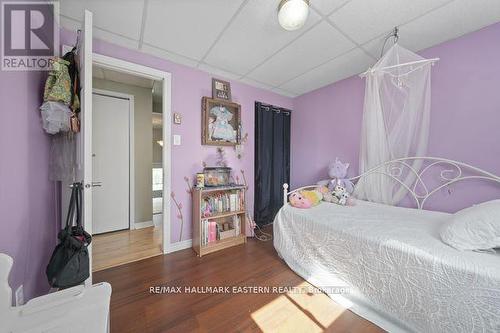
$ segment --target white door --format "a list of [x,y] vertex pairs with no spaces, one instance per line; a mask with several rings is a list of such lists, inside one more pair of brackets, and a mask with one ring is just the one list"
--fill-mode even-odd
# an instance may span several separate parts
[[93,234],[129,229],[129,204],[130,144],[130,117],[130,100],[94,92],[93,97],[92,145],[93,149],[93,179],[94,185],[92,193],[93,209]]
[[[85,9],[84,16],[84,22],[81,33],[79,54],[80,62],[80,72],[81,90],[80,94],[81,100],[81,132],[76,136],[77,142],[77,166],[78,180],[82,182],[84,186],[83,195],[83,209],[82,220],[84,228],[88,233],[92,234],[92,142],[92,53],[92,13]],[[90,273],[90,277],[85,281],[86,285],[92,284],[92,243],[89,247]]]

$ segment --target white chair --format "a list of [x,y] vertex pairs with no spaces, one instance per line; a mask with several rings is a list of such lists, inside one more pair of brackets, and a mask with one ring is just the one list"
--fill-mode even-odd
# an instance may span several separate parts
[[109,283],[100,283],[89,287],[77,286],[33,299],[21,306],[12,307],[12,291],[8,283],[8,278],[13,262],[10,256],[0,253],[0,333],[39,333],[43,332],[52,333],[58,332],[71,333],[103,333],[108,331],[110,298],[111,294],[111,287]]

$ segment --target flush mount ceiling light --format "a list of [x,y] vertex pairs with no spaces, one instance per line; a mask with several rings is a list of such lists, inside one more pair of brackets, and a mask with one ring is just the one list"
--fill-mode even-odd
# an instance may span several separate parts
[[309,11],[309,0],[282,0],[278,7],[278,20],[280,25],[286,30],[291,31],[299,29],[304,25],[307,19]]

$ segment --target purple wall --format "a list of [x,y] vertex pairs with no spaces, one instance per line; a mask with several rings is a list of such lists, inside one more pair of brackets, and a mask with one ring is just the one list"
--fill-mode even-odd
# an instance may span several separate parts
[[[128,49],[98,40],[93,41],[94,52],[169,72],[172,74],[172,111],[182,114],[182,125],[172,125],[172,134],[182,135],[182,146],[172,146],[172,187],[177,199],[183,205],[184,225],[182,231],[182,240],[191,239],[191,202],[190,195],[186,192],[187,186],[184,177],[188,175],[192,180],[194,175],[202,170],[202,161],[215,161],[216,146],[201,146],[201,97],[206,96],[211,96],[211,80],[213,76],[207,73],[136,51]],[[231,82],[232,96],[233,101],[241,104],[242,121],[243,131],[249,134],[244,156],[242,160],[238,160],[233,148],[226,148],[226,155],[230,166],[241,178],[240,170],[244,170],[249,187],[248,195],[249,211],[253,213],[254,151],[254,101],[259,101],[291,109],[293,105],[292,99],[261,89],[236,82]],[[180,226],[175,205],[172,202],[171,211],[171,242],[179,242]],[[75,39],[73,33],[63,30],[61,36],[61,44],[72,44]]]
[[25,300],[44,293],[50,290],[44,272],[55,243],[56,226],[55,221],[55,194],[54,185],[48,179],[49,137],[42,131],[38,108],[41,103],[45,73],[37,72],[10,72],[0,71],[0,95],[2,118],[0,122],[0,252],[6,253],[14,258],[14,264],[9,281],[14,291],[19,285],[24,284]]
[[[500,22],[475,32],[420,52],[422,56],[429,58],[440,57],[441,59],[432,69],[432,94],[431,125],[428,155],[458,160],[479,167],[496,174],[500,174],[500,133],[498,129],[500,122]],[[327,178],[327,164],[337,156],[343,160],[351,162],[350,175],[355,175],[358,170],[358,158],[364,91],[364,79],[355,76],[298,97],[294,101],[295,112],[292,121],[292,187],[314,183],[318,180]],[[500,197],[499,186],[477,182],[473,185],[464,183],[453,185],[450,195],[445,189],[426,208],[447,211],[455,211],[473,203]]]

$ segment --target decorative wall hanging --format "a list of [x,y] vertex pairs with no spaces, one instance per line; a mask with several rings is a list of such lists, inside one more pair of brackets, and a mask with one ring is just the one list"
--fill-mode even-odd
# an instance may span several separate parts
[[213,78],[212,81],[212,98],[217,99],[225,100],[227,101],[231,101],[231,89],[230,84],[229,82]]
[[174,124],[179,124],[177,125],[181,124],[182,120],[182,118],[181,114],[177,113],[174,113],[173,116],[173,120]]
[[217,147],[217,160],[216,165],[220,167],[227,167],[228,165],[228,163],[226,157],[226,153],[223,147]]
[[171,195],[171,197],[177,209],[177,217],[180,221],[179,241],[179,243],[182,239],[182,235],[184,222],[183,217],[182,210],[183,206],[182,203],[181,203],[176,200],[175,194],[172,190]]
[[230,102],[213,99],[206,97],[202,97],[202,144],[206,145],[227,146],[234,146],[240,143],[241,139],[241,107],[239,104]]
[[244,145],[245,145],[248,138],[248,133],[245,133],[241,139],[239,144],[235,146],[236,155],[238,159],[242,159],[244,152]]
[[192,183],[189,177],[187,176],[185,176],[184,179],[185,183],[186,181],[187,187],[186,191],[188,194],[192,194],[192,192],[193,188],[191,184],[192,184]]

